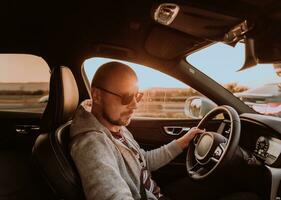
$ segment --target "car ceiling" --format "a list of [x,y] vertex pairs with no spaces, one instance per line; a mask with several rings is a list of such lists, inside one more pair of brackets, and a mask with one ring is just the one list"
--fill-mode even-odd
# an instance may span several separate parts
[[[118,57],[126,57],[138,58],[149,57],[161,60],[170,60],[192,52],[215,41],[222,40],[224,33],[236,24],[246,19],[257,22],[264,18],[272,21],[281,20],[280,2],[271,0],[242,0],[230,3],[226,0],[201,1],[197,0],[181,1],[174,1],[184,9],[185,18],[178,20],[179,26],[175,27],[168,27],[155,23],[152,18],[152,8],[164,1],[150,1],[146,0],[140,1],[111,1],[105,0],[100,2],[94,1],[58,1],[54,2],[50,1],[11,1],[2,3],[0,15],[1,32],[0,37],[0,53],[25,53],[37,55],[43,57],[51,67],[61,65],[80,66],[85,59],[97,55],[114,54]],[[212,26],[215,22],[217,15],[224,23],[219,26]],[[192,27],[183,30],[182,27]]]

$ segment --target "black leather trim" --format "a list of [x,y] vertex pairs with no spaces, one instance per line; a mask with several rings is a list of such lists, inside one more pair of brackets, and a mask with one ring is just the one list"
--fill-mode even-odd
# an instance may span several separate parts
[[71,70],[66,67],[58,67],[53,69],[51,76],[50,85],[49,100],[45,111],[42,116],[40,129],[42,134],[38,136],[38,137],[33,148],[33,159],[48,184],[58,198],[70,200],[76,200],[85,199],[84,194],[79,176],[70,154],[69,143],[70,143],[69,132],[69,128],[71,124],[71,119],[78,105],[79,99],[79,94],[76,82]]
[[59,127],[56,132],[51,132],[51,134],[41,134],[37,139],[33,149],[33,157],[35,160],[47,182],[54,191],[56,195],[60,198],[71,200],[78,199],[85,199],[80,179],[76,168],[71,158],[69,151],[69,144],[70,140],[69,135],[69,128],[71,124],[71,120],[65,124]]

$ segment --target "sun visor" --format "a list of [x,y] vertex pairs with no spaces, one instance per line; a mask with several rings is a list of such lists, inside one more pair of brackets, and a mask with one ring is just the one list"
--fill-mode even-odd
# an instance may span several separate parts
[[[258,64],[276,64],[276,66],[280,64],[281,62],[281,39],[280,37],[281,33],[281,29],[279,26],[280,21],[275,23],[264,23],[263,26],[259,25],[259,29],[255,30],[254,35],[253,33],[251,37],[247,37],[244,39],[245,43],[245,62],[241,69],[239,71],[253,67]],[[279,70],[278,73],[280,73],[281,74]],[[261,30],[262,28],[262,31],[258,31]]]
[[229,31],[232,27],[238,24],[244,20],[233,17],[207,10],[197,8],[184,5],[179,5],[171,3],[163,3],[158,6],[153,12],[153,16],[155,21],[161,24],[165,25],[193,36],[207,39],[215,41],[222,41],[225,33]]
[[200,45],[202,46],[207,45],[211,41],[207,41],[201,38],[197,38],[193,36],[188,35],[179,31],[172,29],[167,29],[166,27],[160,26],[154,26],[152,30],[150,32],[146,40],[145,44],[145,48],[148,53],[155,56],[160,58],[171,59],[181,55],[185,54],[189,51],[191,51],[200,47]]
[[281,32],[281,28],[280,26],[281,20],[277,20],[279,21],[271,22],[267,22],[267,24],[263,27],[263,31],[260,33],[255,35],[254,38],[254,45],[255,55],[257,59],[258,63],[281,63],[281,36],[280,38]]

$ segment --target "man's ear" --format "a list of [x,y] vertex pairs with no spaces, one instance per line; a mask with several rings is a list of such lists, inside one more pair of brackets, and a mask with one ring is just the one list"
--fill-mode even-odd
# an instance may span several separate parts
[[101,95],[100,90],[96,88],[92,88],[91,90],[92,100],[94,104],[100,104],[101,99]]

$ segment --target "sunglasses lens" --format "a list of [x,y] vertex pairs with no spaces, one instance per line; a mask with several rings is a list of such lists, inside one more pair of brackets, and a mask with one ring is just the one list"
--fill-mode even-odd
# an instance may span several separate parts
[[143,95],[143,93],[135,93],[137,94],[128,95],[124,95],[122,98],[122,103],[123,105],[127,105],[131,103],[135,97],[136,99],[137,100],[135,101],[140,102],[141,99]]
[[134,97],[133,93],[132,95],[124,95],[122,98],[122,103],[123,105],[127,105],[131,103]]

